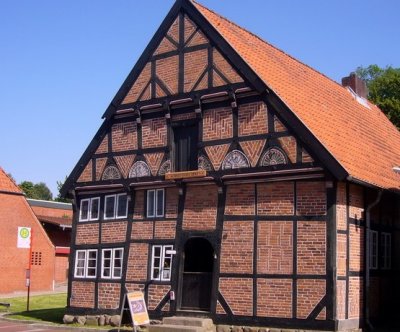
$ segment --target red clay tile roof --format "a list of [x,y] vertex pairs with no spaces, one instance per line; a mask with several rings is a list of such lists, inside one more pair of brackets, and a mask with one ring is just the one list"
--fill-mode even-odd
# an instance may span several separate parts
[[22,191],[12,179],[7,175],[3,169],[3,168],[0,167],[0,191],[5,192],[14,193],[18,193],[22,194]]
[[72,217],[65,217],[67,218],[61,217],[57,217],[47,216],[37,215],[38,220],[45,223],[48,223],[60,226],[72,226]]
[[386,189],[400,189],[400,175],[393,172],[393,166],[400,166],[400,133],[376,106],[369,104],[369,108],[361,105],[347,89],[320,73],[290,56],[242,28],[192,0],[194,5],[204,17],[233,48],[269,88],[273,90],[292,111],[353,178]]

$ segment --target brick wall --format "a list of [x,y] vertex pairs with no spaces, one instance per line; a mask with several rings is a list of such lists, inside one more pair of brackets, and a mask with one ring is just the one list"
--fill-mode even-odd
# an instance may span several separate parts
[[160,147],[166,146],[167,142],[167,126],[165,118],[154,118],[156,119],[142,120],[142,140],[143,148],[147,148]]
[[362,311],[363,305],[363,283],[362,278],[358,277],[350,277],[349,280],[349,295],[348,293],[349,299],[349,318],[361,318],[363,315]]
[[346,280],[337,280],[336,282],[337,288],[336,286],[337,293],[336,300],[337,318],[340,319],[345,319],[345,315],[346,295]]
[[173,239],[175,238],[176,230],[176,221],[158,221],[156,222],[155,223],[155,233],[154,235],[156,239]]
[[360,186],[352,184],[350,184],[349,191],[349,217],[351,218],[360,219],[364,219],[364,201],[363,188]]
[[285,152],[289,159],[292,163],[296,163],[297,159],[297,143],[296,139],[292,136],[287,136],[283,137],[277,138],[282,148]]
[[216,222],[217,204],[218,193],[217,192],[217,186],[213,185],[209,185],[205,186],[188,186],[187,189],[185,201],[185,209],[183,215],[183,230],[210,230],[215,229]]
[[89,224],[81,223],[76,226],[76,233],[75,244],[79,245],[90,244],[97,244],[99,241],[99,223],[93,223]]
[[70,302],[70,307],[87,308],[94,308],[95,306],[94,300],[95,290],[95,282],[83,282],[73,281],[72,284]]
[[102,222],[101,242],[104,243],[108,243],[125,242],[126,238],[127,226],[128,221],[124,221],[116,222],[118,221],[114,221],[110,222]]
[[347,266],[347,235],[345,234],[337,234],[337,275],[340,276],[346,276]]
[[167,188],[166,191],[166,199],[165,214],[167,218],[177,218],[178,210],[179,192],[178,188],[174,187],[172,188]]
[[297,182],[297,215],[326,215],[326,195],[325,182],[322,181],[318,182],[308,182]]
[[108,135],[107,135],[103,138],[102,142],[99,145],[95,153],[96,154],[108,153]]
[[337,229],[342,230],[347,230],[347,209],[346,188],[346,184],[342,182],[341,182],[337,184],[336,209],[337,227]]
[[326,284],[325,280],[318,280],[308,279],[310,280],[303,279],[299,279],[297,282],[297,318],[303,319],[307,318],[312,311],[320,301],[324,297],[326,293]]
[[80,175],[77,181],[78,182],[88,182],[93,181],[92,166],[92,160],[90,160]]
[[137,149],[137,127],[136,122],[128,122],[126,123],[114,124],[111,129],[112,137],[112,148],[113,152],[132,150]]
[[151,76],[151,62],[147,63],[135,82],[127,95],[123,101],[122,104],[131,103],[136,101],[150,80]]
[[326,223],[317,221],[307,222],[309,221],[299,221],[297,229],[298,234],[297,237],[297,269],[299,274],[319,274],[324,275],[326,272]]
[[267,124],[268,123],[267,116],[267,109],[266,105],[262,102],[256,102],[254,103],[245,104],[239,106],[238,116],[239,128],[239,136],[244,136],[268,133],[268,129]]
[[225,108],[212,109],[204,111],[203,120],[203,141],[207,141],[220,139],[231,138],[233,134],[233,129],[232,110],[229,106]]
[[225,215],[255,215],[255,184],[241,184],[239,185],[231,185],[227,187],[227,192],[225,208]]
[[254,223],[251,221],[231,221],[233,222],[224,221],[221,249],[221,254],[220,269],[221,273],[253,273],[253,246]]
[[126,278],[127,281],[143,281],[147,280],[147,273],[148,255],[148,251],[149,245],[146,243],[131,243],[129,251]]
[[153,311],[169,291],[171,287],[169,286],[171,285],[151,285],[149,286],[148,295],[148,309]]
[[289,221],[283,221],[279,222],[275,221],[271,222],[265,221],[258,221],[258,228],[257,251],[257,272],[264,274],[289,274],[293,273],[293,223]]
[[143,219],[144,217],[144,201],[145,191],[143,190],[139,190],[141,191],[135,191],[134,200],[134,208],[133,219]]
[[350,254],[349,252],[350,265],[350,271],[359,271],[363,270],[364,266],[364,227],[350,224],[349,226]]
[[190,92],[194,87],[194,85],[200,77],[204,70],[206,69],[208,61],[208,53],[207,48],[203,50],[199,50],[194,52],[186,53],[184,56],[184,92]]
[[153,239],[153,223],[152,221],[148,221],[142,222],[136,221],[132,223],[131,239],[136,240],[144,240]]
[[260,279],[257,280],[257,316],[263,317],[292,318],[292,280],[288,279]]
[[[158,77],[164,84],[170,94],[176,94],[178,91],[178,74],[179,56],[172,56],[167,58],[156,60],[156,73]],[[162,93],[165,94],[165,92]]]
[[257,186],[257,191],[258,195],[257,202],[258,203],[257,208],[259,215],[294,215],[294,182],[277,182],[273,183],[259,184]]
[[119,309],[121,284],[119,283],[99,283],[98,286],[98,307],[101,309]]
[[246,278],[220,278],[219,283],[219,289],[232,311],[234,315],[238,315],[239,316],[243,315],[247,316],[251,316],[253,312],[253,280]]

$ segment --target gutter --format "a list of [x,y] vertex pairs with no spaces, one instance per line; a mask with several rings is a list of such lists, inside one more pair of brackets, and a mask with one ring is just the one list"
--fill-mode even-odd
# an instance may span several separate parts
[[370,321],[369,302],[370,272],[370,225],[371,221],[370,214],[371,210],[381,201],[383,190],[382,189],[378,191],[377,197],[366,209],[366,221],[364,242],[365,262],[364,298],[365,303],[364,306],[364,313],[365,321],[368,331],[374,331],[374,327]]

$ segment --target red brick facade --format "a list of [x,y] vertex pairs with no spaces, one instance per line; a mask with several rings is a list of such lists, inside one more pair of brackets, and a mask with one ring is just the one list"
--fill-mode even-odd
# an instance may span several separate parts
[[[329,147],[322,145],[286,104],[270,91],[260,93],[258,78],[251,72],[259,68],[246,68],[245,63],[237,63],[229,45],[216,43],[212,26],[199,26],[207,13],[217,22],[225,21],[204,9],[203,16],[195,14],[202,6],[182,0],[182,8],[170,15],[141,60],[141,64],[131,73],[114,101],[115,110],[107,110],[108,132],[97,139],[69,181],[75,195],[74,251],[97,250],[95,280],[71,273],[69,311],[91,309],[96,312],[116,313],[125,289],[143,291],[150,315],[155,318],[177,314],[182,310],[211,316],[216,322],[260,325],[325,330],[355,328],[362,326],[365,288],[367,207],[376,197],[376,191],[350,181]],[[391,231],[400,213],[392,211],[398,200],[395,196],[371,210],[372,227],[382,236],[381,226]],[[82,199],[94,196],[100,199],[99,218],[85,222],[78,221]],[[106,209],[105,196],[125,194],[129,197],[127,215],[121,217],[117,202],[114,208],[115,218],[104,218],[111,210]],[[373,283],[374,297],[383,298],[382,288],[389,289],[385,280],[378,278]],[[235,41],[248,33],[229,23],[226,29],[236,31]],[[111,165],[116,168],[114,178],[102,179]],[[113,278],[109,275],[98,276],[107,267],[118,275]],[[77,255],[70,261],[76,264]]]

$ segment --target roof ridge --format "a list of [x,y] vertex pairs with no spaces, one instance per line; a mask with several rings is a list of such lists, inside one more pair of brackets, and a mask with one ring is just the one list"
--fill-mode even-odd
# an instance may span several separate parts
[[215,15],[226,21],[231,24],[247,33],[264,43],[285,55],[302,65],[319,74],[323,76],[328,79],[342,88],[345,88],[338,82],[337,82],[328,76],[319,71],[315,69],[309,65],[303,62],[291,55],[287,53],[278,47],[265,40],[256,34],[243,27],[227,18],[211,9],[207,7],[195,0],[190,0],[190,1],[199,6],[209,11]]
[[[10,184],[15,187],[13,192],[23,193],[22,189],[20,188],[13,178],[8,175],[4,169],[0,166],[0,173],[3,173],[5,177],[9,180]],[[7,191],[9,191],[8,189]]]

